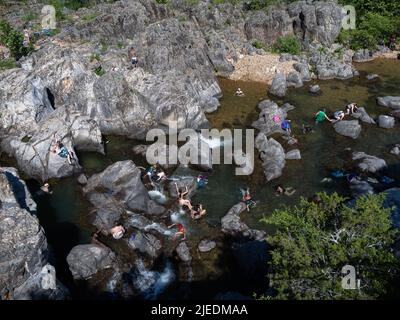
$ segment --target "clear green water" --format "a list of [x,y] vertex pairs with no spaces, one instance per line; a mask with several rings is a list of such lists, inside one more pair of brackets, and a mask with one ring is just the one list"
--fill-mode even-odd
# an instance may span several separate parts
[[[250,227],[263,229],[268,232],[270,228],[259,221],[263,216],[268,215],[281,206],[295,204],[300,196],[309,197],[319,191],[338,192],[348,195],[348,189],[344,181],[335,181],[331,183],[320,183],[323,178],[329,176],[329,172],[335,169],[349,169],[353,166],[348,155],[352,153],[344,149],[349,148],[355,151],[362,151],[385,159],[390,166],[385,174],[400,181],[400,166],[397,158],[389,154],[390,146],[400,142],[400,129],[398,124],[395,129],[387,130],[363,124],[362,135],[356,140],[337,135],[329,123],[325,123],[316,127],[314,133],[303,135],[301,131],[302,124],[313,124],[313,115],[322,107],[333,112],[342,108],[352,100],[365,107],[370,116],[389,113],[388,109],[376,106],[375,97],[386,95],[400,95],[400,61],[392,60],[378,60],[370,63],[356,65],[361,72],[361,76],[347,81],[319,81],[322,91],[319,95],[308,94],[308,86],[315,82],[311,82],[301,89],[291,89],[285,99],[276,101],[280,104],[288,101],[297,107],[289,114],[302,156],[302,160],[288,160],[282,177],[267,184],[259,165],[250,177],[238,177],[234,175],[234,167],[227,165],[215,166],[205,189],[198,192],[192,201],[202,203],[208,211],[206,218],[200,221],[192,221],[187,217],[182,218],[187,226],[189,247],[195,248],[200,240],[205,238],[217,240],[218,247],[209,254],[199,254],[194,251],[193,270],[194,276],[190,297],[207,298],[218,292],[231,290],[249,294],[264,287],[263,277],[251,283],[241,277],[227,248],[229,244],[221,235],[219,224],[221,218],[240,199],[239,188],[249,186],[260,204],[249,213],[243,213],[242,218]],[[71,248],[77,244],[89,242],[89,234],[94,231],[91,222],[90,205],[83,197],[75,177],[51,182],[54,189],[53,195],[38,200],[38,216],[46,232],[50,245],[54,248],[57,271],[62,275],[61,279],[68,283],[72,283],[68,273],[65,258]],[[232,81],[220,78],[220,84],[224,95],[218,112],[207,115],[214,128],[250,128],[251,123],[258,118],[257,104],[261,100],[267,98],[267,89],[264,84]],[[118,137],[108,137],[107,156],[91,153],[82,153],[78,154],[85,171],[89,175],[101,171],[116,161],[131,159],[138,165],[146,167],[145,160],[133,154],[132,147],[141,142]],[[298,191],[291,197],[284,196],[278,197],[274,195],[274,187],[279,184],[293,187]],[[175,284],[164,296],[168,298],[180,298],[179,284]],[[376,82],[368,82],[365,78],[366,73],[378,73],[381,78]],[[233,95],[238,86],[245,92],[246,97],[238,98]],[[29,186],[33,192],[39,187],[34,181],[29,181]],[[3,158],[2,165],[13,165],[12,161]],[[277,137],[287,151],[294,147],[287,146],[283,140]],[[182,172],[183,176],[191,172]]]

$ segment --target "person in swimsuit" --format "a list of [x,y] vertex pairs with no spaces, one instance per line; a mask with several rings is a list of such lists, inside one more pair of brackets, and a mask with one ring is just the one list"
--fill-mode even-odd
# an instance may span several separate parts
[[205,215],[207,214],[206,209],[203,208],[201,203],[193,210],[192,208],[191,212],[191,216],[193,220],[195,220],[199,219]]
[[182,207],[186,206],[187,208],[188,206],[189,210],[192,210],[192,205],[189,199],[185,199],[184,197],[189,193],[187,185],[184,192],[180,192],[179,188],[178,187],[177,183],[175,183],[176,188],[178,197],[178,204]]
[[167,227],[170,228],[174,227],[178,228],[173,237],[173,240],[176,240],[177,237],[182,236],[184,237],[181,240],[181,241],[186,240],[186,230],[182,224],[180,223],[175,223],[177,224],[173,224]]

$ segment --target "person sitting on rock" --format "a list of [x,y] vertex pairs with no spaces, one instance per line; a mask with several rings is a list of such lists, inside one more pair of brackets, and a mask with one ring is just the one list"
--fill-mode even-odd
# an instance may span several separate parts
[[184,192],[180,192],[179,188],[178,187],[177,183],[175,183],[176,188],[178,197],[178,204],[182,207],[186,206],[187,208],[188,206],[189,210],[192,210],[192,205],[189,199],[185,199],[184,197],[189,193],[187,185]]
[[240,89],[242,88],[238,88],[235,93],[235,96],[242,97],[244,96],[244,92]]
[[285,119],[281,124],[281,129],[286,132],[289,136],[292,134],[291,129],[291,125],[290,123],[291,121],[287,119]]
[[173,224],[169,226],[168,225],[168,230],[169,229],[176,226],[177,228],[177,233],[176,231],[173,237],[173,240],[180,236],[182,236],[184,237],[180,240],[182,241],[186,240],[186,230],[184,226],[180,223],[175,223],[177,224]]
[[357,103],[351,103],[346,106],[346,115],[349,115],[354,113],[357,112],[358,108]]
[[248,211],[250,211],[250,208],[256,205],[256,202],[253,200],[249,190],[249,188],[248,188],[245,190],[241,189],[242,197],[242,203],[243,201],[246,205],[247,212]]
[[131,63],[133,67],[137,67],[138,65],[138,59],[136,54],[136,50],[132,47],[131,46],[129,53],[129,57],[130,63]]
[[118,225],[110,229],[110,232],[113,237],[113,238],[117,240],[122,238],[125,233],[126,230],[125,229],[121,224],[118,224]]
[[196,206],[195,209],[191,209],[191,216],[193,220],[195,220],[199,219],[207,213],[206,211],[207,210],[202,207],[202,204],[200,204]]
[[67,159],[69,164],[72,165],[73,165],[72,161],[75,160],[74,155],[74,153],[70,151],[62,144],[60,140],[57,140],[55,144],[51,149],[52,149],[53,153],[55,153],[62,158],[66,158]]
[[326,114],[325,110],[321,111],[318,111],[315,115],[315,120],[317,124],[323,122],[325,119],[331,122],[333,121],[333,120],[329,118]]
[[340,121],[344,119],[345,115],[345,112],[341,111],[336,111],[333,116],[336,121]]

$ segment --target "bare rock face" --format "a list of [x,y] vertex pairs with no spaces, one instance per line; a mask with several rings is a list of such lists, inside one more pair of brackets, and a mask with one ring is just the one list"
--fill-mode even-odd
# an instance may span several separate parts
[[10,298],[21,299],[61,299],[67,296],[67,290],[53,278],[54,285],[50,288],[45,288],[41,285],[43,278],[42,270],[47,263],[48,250],[47,241],[43,230],[36,216],[36,205],[33,201],[29,192],[25,184],[19,177],[17,171],[13,168],[0,168],[0,287],[0,299]]
[[267,138],[265,134],[261,133],[256,137],[255,144],[260,153],[260,157],[262,161],[263,170],[267,181],[270,181],[279,177],[282,175],[282,172],[286,162],[285,160],[286,158],[285,152],[281,144],[272,138]]
[[314,41],[319,42],[325,45],[329,45],[333,43],[339,34],[341,27],[342,13],[341,8],[337,3],[331,2],[319,2],[309,3],[304,1],[300,1],[289,4],[285,7],[271,9],[267,12],[263,11],[258,11],[248,17],[245,24],[245,33],[249,39],[257,38],[268,44],[273,44],[278,37],[289,35],[295,35],[302,39],[304,44],[308,44]]
[[67,260],[69,267],[74,279],[89,279],[99,271],[112,267],[115,259],[115,255],[108,247],[91,244],[86,245],[79,245],[74,247],[67,256]]
[[114,163],[102,172],[94,175],[90,177],[83,191],[87,196],[94,206],[100,209],[108,205],[126,206],[130,210],[155,214],[159,214],[164,212],[164,208],[155,204],[149,197],[148,192],[141,180],[141,172],[131,160],[127,160]]

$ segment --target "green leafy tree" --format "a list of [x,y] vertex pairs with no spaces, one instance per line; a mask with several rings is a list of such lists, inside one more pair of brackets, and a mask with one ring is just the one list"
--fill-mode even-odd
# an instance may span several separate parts
[[[397,233],[392,227],[390,216],[391,209],[383,208],[384,195],[373,195],[361,197],[352,205],[347,205],[347,200],[335,193],[331,195],[320,193],[318,204],[302,198],[298,206],[291,208],[286,207],[275,211],[271,217],[262,219],[267,223],[275,226],[276,231],[267,238],[272,247],[269,277],[271,288],[276,291],[276,299],[372,299],[385,297],[390,290],[392,281],[398,275],[399,263],[392,250]],[[341,270],[346,265],[353,265],[358,273],[356,277],[362,281],[359,290],[348,290],[341,288],[342,277]]]

